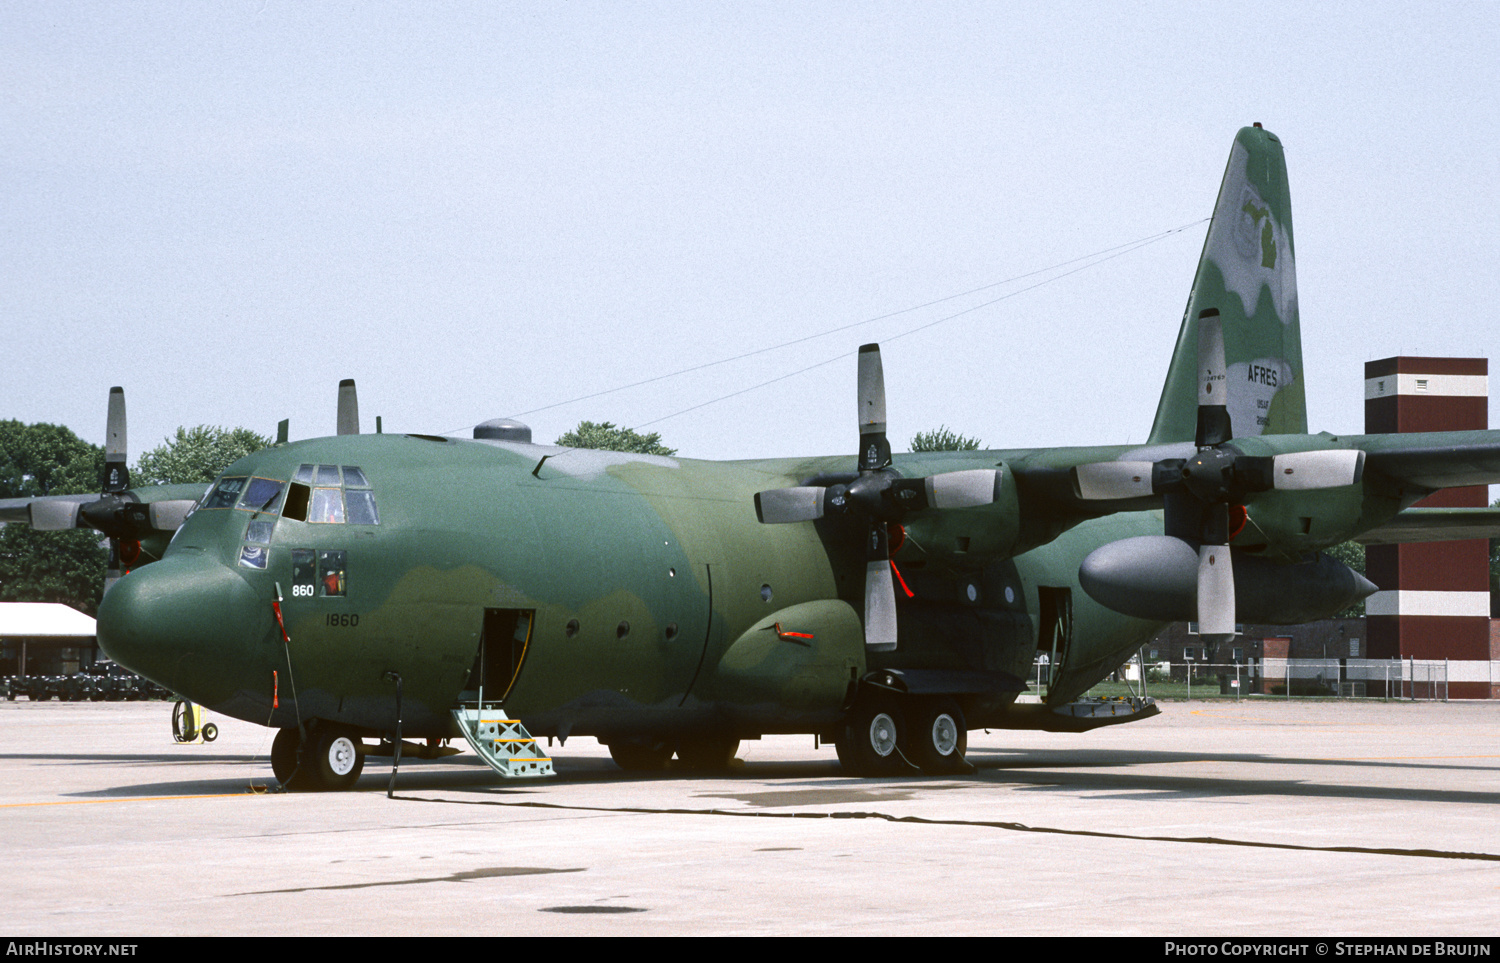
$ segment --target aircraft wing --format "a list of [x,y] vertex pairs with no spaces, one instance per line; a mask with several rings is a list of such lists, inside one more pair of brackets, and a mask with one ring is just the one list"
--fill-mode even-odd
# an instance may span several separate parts
[[1376,472],[1410,489],[1436,490],[1449,487],[1500,484],[1500,431],[1454,431],[1446,432],[1409,433],[1362,436],[1350,439],[1354,446],[1367,452],[1365,467],[1367,472]]
[[1366,545],[1374,545],[1500,537],[1500,508],[1409,508],[1382,525],[1361,534],[1355,540]]

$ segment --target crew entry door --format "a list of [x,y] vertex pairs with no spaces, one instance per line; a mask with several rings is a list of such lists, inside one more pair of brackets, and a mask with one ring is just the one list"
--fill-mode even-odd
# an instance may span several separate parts
[[460,701],[493,705],[502,703],[514,685],[523,665],[533,626],[535,610],[499,609],[486,608],[476,657]]

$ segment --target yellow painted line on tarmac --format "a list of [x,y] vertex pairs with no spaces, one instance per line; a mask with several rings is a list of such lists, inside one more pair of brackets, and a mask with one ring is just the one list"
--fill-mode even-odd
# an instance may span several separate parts
[[0,809],[51,806],[88,805],[94,804],[205,799],[228,798],[238,798],[243,796],[264,794],[266,789],[252,787],[243,792],[234,793],[121,798],[84,800],[62,800],[21,803],[0,803]]

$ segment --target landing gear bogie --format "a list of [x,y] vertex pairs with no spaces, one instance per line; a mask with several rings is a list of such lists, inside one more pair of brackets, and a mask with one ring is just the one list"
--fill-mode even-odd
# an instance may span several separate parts
[[974,771],[964,758],[967,747],[967,722],[957,700],[948,696],[919,696],[882,694],[863,699],[852,709],[834,739],[841,765],[852,774],[865,777],[911,774],[954,774]]

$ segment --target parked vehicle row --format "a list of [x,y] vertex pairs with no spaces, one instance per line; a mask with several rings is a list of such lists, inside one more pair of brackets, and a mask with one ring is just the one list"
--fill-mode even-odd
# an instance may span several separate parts
[[0,678],[0,694],[12,702],[20,696],[33,701],[140,701],[171,698],[171,693],[166,688],[130,672],[117,664],[101,662],[85,667],[82,671],[69,675],[31,675]]

